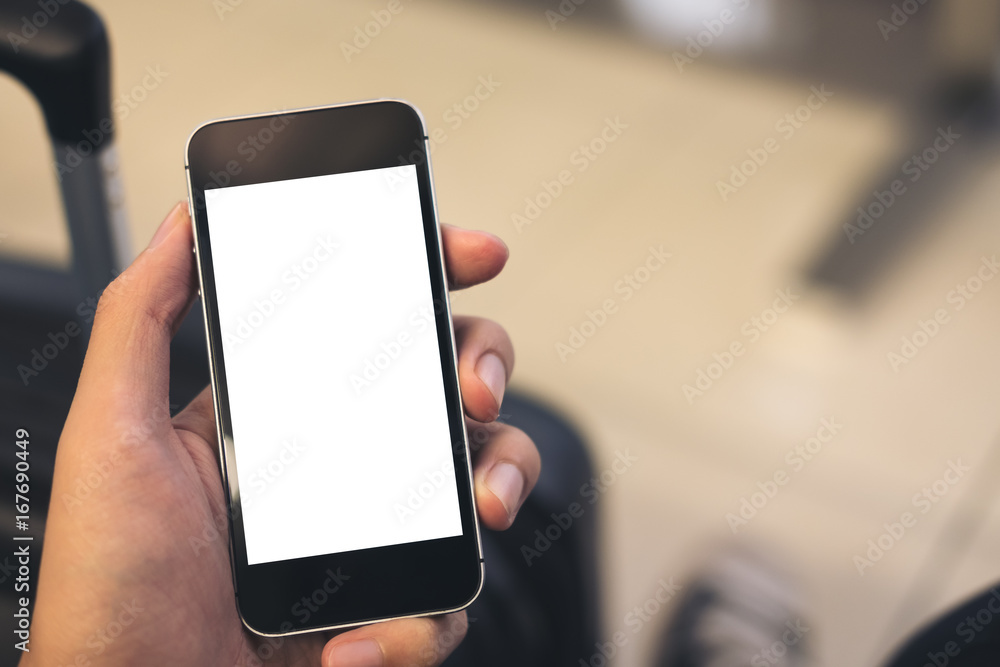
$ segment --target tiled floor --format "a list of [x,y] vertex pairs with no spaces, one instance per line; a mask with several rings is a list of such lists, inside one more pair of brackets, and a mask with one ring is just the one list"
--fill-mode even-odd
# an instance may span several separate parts
[[[488,315],[507,325],[519,353],[516,384],[548,398],[577,420],[592,442],[599,469],[626,448],[642,462],[620,477],[603,498],[607,633],[622,629],[625,612],[652,595],[663,575],[683,581],[706,552],[738,540],[766,546],[796,572],[808,607],[817,664],[874,665],[910,628],[935,610],[999,576],[1000,520],[994,500],[1000,364],[994,341],[1000,317],[1000,281],[990,282],[960,311],[947,295],[1000,249],[1000,150],[975,152],[975,168],[928,211],[935,224],[893,264],[861,303],[809,286],[802,271],[901,148],[900,119],[894,110],[839,90],[790,138],[774,132],[775,122],[807,100],[811,85],[722,69],[702,62],[680,75],[666,53],[568,21],[553,32],[541,14],[439,2],[410,3],[349,63],[340,48],[381,4],[244,1],[220,17],[209,0],[156,4],[100,0],[113,39],[116,95],[128,94],[151,66],[168,74],[118,125],[126,194],[137,249],[173,202],[185,195],[181,152],[190,129],[210,117],[385,96],[409,98],[448,136],[433,155],[442,219],[499,233],[512,247],[509,268],[494,284],[456,296],[455,310]],[[65,263],[68,251],[38,112],[13,82],[0,79],[0,137],[8,148],[0,161],[5,206],[0,251]],[[772,135],[781,149],[725,203],[715,184]],[[907,510],[918,519],[889,552],[860,576],[852,560]],[[940,308],[950,319],[910,363],[894,371],[886,357]],[[725,517],[781,471],[789,480],[734,537]],[[519,227],[511,220],[565,168],[574,180],[531,224]],[[924,514],[912,498],[959,460],[972,469]],[[624,647],[618,665],[644,665],[670,607]],[[744,350],[706,391],[689,402],[682,387],[695,382],[736,341]],[[821,451],[800,466],[786,456],[817,433],[825,418],[843,425]],[[482,76],[500,83],[461,123],[446,111],[474,92]],[[598,136],[609,121],[621,129],[596,160],[581,159],[578,148]],[[582,344],[570,335],[610,299],[614,309]],[[797,297],[775,322],[768,311],[782,289]],[[659,247],[672,256],[648,275],[640,268]],[[622,287],[631,273],[642,289]]]

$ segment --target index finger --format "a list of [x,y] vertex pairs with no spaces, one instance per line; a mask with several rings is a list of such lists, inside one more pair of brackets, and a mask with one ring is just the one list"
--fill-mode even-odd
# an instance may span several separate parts
[[467,288],[487,281],[498,275],[505,265],[510,251],[500,238],[488,232],[468,230],[448,225],[442,225],[443,250],[450,289],[455,290]]

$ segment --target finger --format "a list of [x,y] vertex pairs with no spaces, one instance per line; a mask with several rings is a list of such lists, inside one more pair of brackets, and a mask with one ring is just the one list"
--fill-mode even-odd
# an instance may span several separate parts
[[509,256],[509,250],[500,238],[487,232],[468,230],[448,225],[442,225],[442,237],[445,261],[450,288],[454,290],[461,289],[485,282],[498,275],[503,268]]
[[512,524],[519,509],[537,482],[541,469],[540,455],[533,441],[521,430],[506,424],[467,424],[472,448],[476,451],[473,474],[478,511],[483,524],[494,530],[505,530]]
[[468,623],[465,611],[442,616],[394,620],[357,628],[339,635],[326,644],[322,654],[322,667],[430,667],[438,665],[457,647],[467,632]]
[[211,444],[215,445],[217,435],[213,400],[211,386],[207,386],[182,410],[174,417],[173,422],[175,429],[186,430],[200,437]]
[[466,413],[475,420],[482,422],[491,422],[498,417],[506,385],[514,366],[514,353],[512,344],[505,330],[495,322],[478,317],[458,316],[454,318],[456,341],[458,348],[459,378]]
[[143,414],[162,407],[167,401],[169,377],[169,343],[184,314],[188,311],[195,295],[195,280],[190,221],[186,204],[182,202],[175,206],[161,224],[149,245],[132,264],[105,289],[99,301],[90,342],[81,375],[79,396],[106,396],[112,405],[120,406],[131,414]]

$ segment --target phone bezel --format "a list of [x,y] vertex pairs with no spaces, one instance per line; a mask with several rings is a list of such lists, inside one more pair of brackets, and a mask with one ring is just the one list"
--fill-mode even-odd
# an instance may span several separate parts
[[[227,494],[230,552],[239,611],[245,626],[264,636],[282,636],[391,619],[452,612],[467,607],[481,591],[484,571],[468,444],[458,378],[456,349],[429,156],[430,150],[424,121],[414,106],[399,100],[377,100],[219,119],[201,125],[189,136],[185,162],[209,355],[223,479]],[[391,167],[412,163],[417,170],[427,261],[435,305],[436,322],[462,522],[462,536],[255,565],[247,563],[223,352],[204,193],[206,189]],[[326,600],[318,606],[313,598]],[[337,580],[332,592],[329,581]]]

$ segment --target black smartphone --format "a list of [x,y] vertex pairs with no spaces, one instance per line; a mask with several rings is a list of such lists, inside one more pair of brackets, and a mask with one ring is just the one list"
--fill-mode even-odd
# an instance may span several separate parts
[[229,504],[230,549],[238,609],[246,627],[261,635],[284,635],[403,617],[452,612],[470,605],[482,587],[483,566],[440,232],[433,193],[427,133],[419,111],[402,101],[382,100],[216,120],[199,126],[187,141],[186,166],[220,447],[220,461]]

